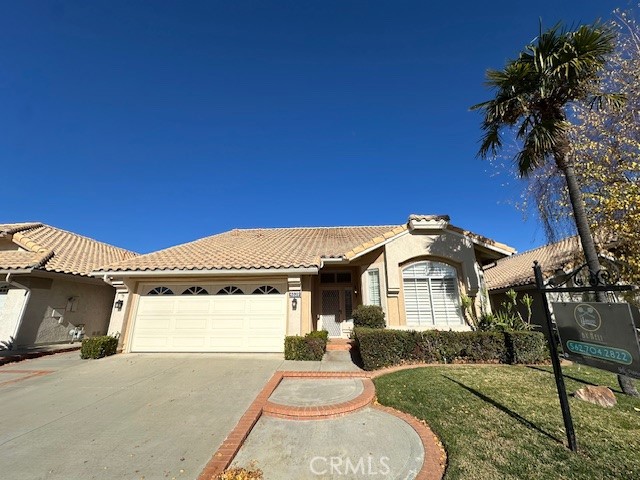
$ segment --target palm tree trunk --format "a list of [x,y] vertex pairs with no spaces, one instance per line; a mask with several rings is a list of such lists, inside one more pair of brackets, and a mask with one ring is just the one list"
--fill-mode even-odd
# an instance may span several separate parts
[[[574,167],[565,159],[563,163],[557,162],[564,174],[575,221],[587,264],[591,274],[595,275],[599,272],[601,268],[595,244],[587,217],[585,206],[575,173]],[[618,375],[618,382],[620,387],[625,394],[640,398],[640,394],[636,388],[633,380],[629,377],[622,375]],[[602,302],[606,302],[606,295],[602,292],[597,292],[597,301]]]

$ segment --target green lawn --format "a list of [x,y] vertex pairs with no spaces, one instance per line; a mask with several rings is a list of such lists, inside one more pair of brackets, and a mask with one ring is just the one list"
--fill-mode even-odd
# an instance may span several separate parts
[[379,402],[406,412],[426,421],[443,442],[449,456],[445,479],[500,479],[640,479],[640,401],[621,394],[614,375],[586,367],[575,365],[563,368],[569,394],[586,384],[607,385],[613,389],[619,402],[615,408],[607,409],[572,398],[570,402],[579,449],[577,454],[565,449],[566,437],[551,367],[497,366],[447,366],[422,368],[402,371],[380,377],[375,382]]

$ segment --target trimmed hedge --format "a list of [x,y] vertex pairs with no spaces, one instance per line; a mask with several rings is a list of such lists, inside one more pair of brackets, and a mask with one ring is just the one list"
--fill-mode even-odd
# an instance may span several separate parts
[[544,334],[539,332],[526,332],[519,331],[515,332],[506,332],[505,334],[509,351],[512,352],[511,361],[512,364],[529,364],[544,363],[550,361],[550,354]]
[[382,328],[386,327],[384,312],[380,306],[370,305],[359,305],[352,313],[353,322],[355,327]]
[[299,336],[289,336],[285,337],[285,347],[284,351],[286,360],[312,361],[321,361],[325,353],[328,339],[328,332],[324,331],[315,331],[309,333],[303,337]]
[[509,364],[524,363],[543,363],[550,359],[543,334],[536,332],[486,332],[482,331],[466,332],[442,331],[432,330],[419,332],[387,329],[373,329],[360,327],[353,330],[365,370],[372,370],[389,366],[410,363],[505,363]]
[[80,354],[81,359],[96,359],[115,354],[118,343],[118,338],[113,336],[105,335],[106,336],[101,336],[83,339]]

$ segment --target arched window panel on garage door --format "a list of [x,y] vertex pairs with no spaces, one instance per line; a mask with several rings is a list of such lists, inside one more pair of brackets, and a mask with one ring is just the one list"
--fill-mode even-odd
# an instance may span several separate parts
[[405,309],[407,326],[414,327],[448,327],[459,326],[464,323],[460,305],[457,272],[455,268],[444,263],[429,261],[423,261],[412,264],[403,270],[403,285]]
[[241,295],[245,293],[240,289],[240,288],[236,286],[231,285],[225,287],[221,289],[216,293],[219,295]]
[[202,287],[198,286],[193,286],[188,288],[182,292],[182,295],[208,295],[208,291]]
[[257,288],[253,291],[253,294],[278,294],[280,293],[275,287],[267,285],[264,285]]
[[172,295],[175,293],[169,288],[164,286],[154,287],[151,291],[149,291],[148,295]]

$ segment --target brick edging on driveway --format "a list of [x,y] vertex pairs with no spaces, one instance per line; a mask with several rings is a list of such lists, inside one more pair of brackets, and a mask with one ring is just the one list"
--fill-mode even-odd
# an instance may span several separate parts
[[[446,453],[437,437],[425,423],[406,413],[374,403],[375,387],[370,379],[397,370],[394,367],[377,372],[322,372],[282,371],[276,372],[266,384],[236,425],[212,457],[198,477],[198,480],[211,480],[228,468],[242,445],[262,414],[270,414],[264,409],[268,405],[276,405],[268,400],[273,392],[284,378],[362,378],[365,386],[365,391],[357,398],[348,402],[344,402],[345,405],[372,393],[370,400],[358,408],[368,405],[395,416],[409,424],[419,435],[425,452],[423,465],[415,480],[442,480],[446,463]],[[351,409],[337,413],[332,410],[336,405],[327,406],[313,407],[318,412],[324,410],[325,415],[321,416],[317,415],[303,416],[296,415],[279,417],[296,420],[327,418],[339,416],[358,409]],[[305,409],[310,407],[301,407],[278,405],[287,409]],[[406,367],[417,368],[424,365],[414,365]],[[272,415],[279,418],[278,414]]]
[[65,353],[73,351],[80,350],[81,346],[80,345],[61,349],[46,351],[31,352],[22,354],[18,354],[0,357],[0,366],[25,360],[30,359],[53,355],[60,353]]
[[268,399],[284,377],[283,372],[276,372],[267,383],[241,418],[238,423],[224,441],[207,464],[199,476],[197,480],[211,480],[217,475],[221,474],[231,463],[239,449],[262,414],[262,410]]

